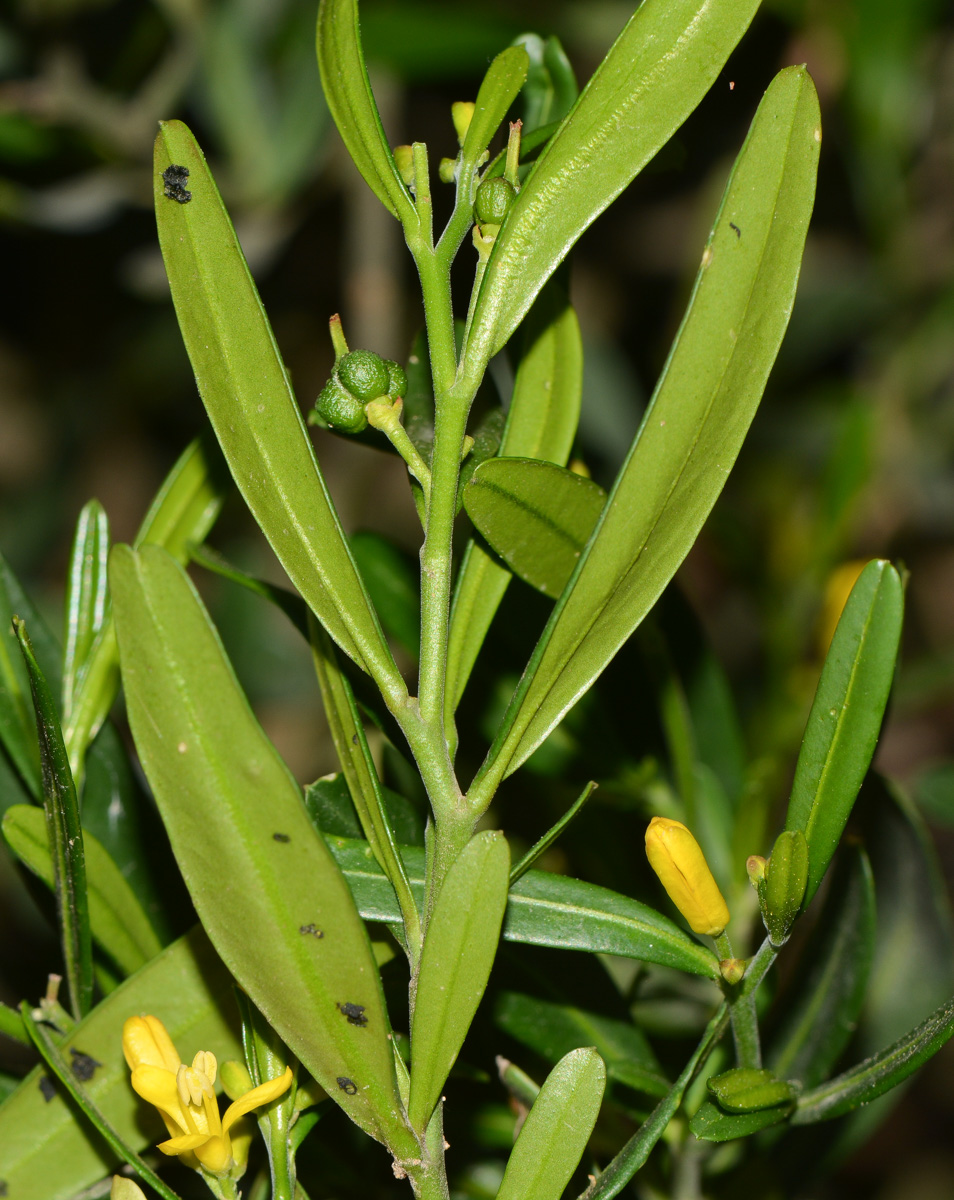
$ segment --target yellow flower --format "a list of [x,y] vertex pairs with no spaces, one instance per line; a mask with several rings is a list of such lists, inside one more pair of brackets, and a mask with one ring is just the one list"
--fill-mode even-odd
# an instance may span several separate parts
[[681,822],[656,816],[652,820],[645,834],[646,850],[650,864],[662,883],[672,901],[696,933],[717,936],[722,933],[729,919],[729,912],[725,901],[712,875],[701,849],[690,831]]
[[274,1100],[291,1086],[292,1068],[287,1068],[282,1076],[251,1089],[229,1106],[224,1115],[220,1116],[214,1086],[218,1066],[214,1054],[199,1050],[190,1067],[183,1064],[162,1022],[152,1015],[131,1017],[125,1023],[123,1033],[123,1052],[132,1073],[131,1082],[136,1093],[157,1108],[171,1136],[157,1148],[167,1155],[181,1157],[186,1165],[222,1176],[244,1165],[248,1147],[234,1145],[229,1131],[243,1115]]

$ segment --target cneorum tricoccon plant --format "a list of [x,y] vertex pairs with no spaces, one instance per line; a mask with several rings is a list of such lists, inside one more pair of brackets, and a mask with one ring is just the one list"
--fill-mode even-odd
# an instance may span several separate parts
[[[868,769],[891,685],[902,619],[902,580],[888,561],[870,561],[851,590],[820,676],[781,833],[766,864],[771,795],[714,783],[693,743],[692,709],[653,611],[715,503],[752,420],[791,313],[813,198],[821,132],[816,92],[804,67],[787,67],[770,82],[727,181],[682,323],[630,451],[608,494],[569,463],[581,404],[581,341],[575,314],[556,272],[582,233],[661,149],[713,84],[758,8],[756,0],[644,0],[582,92],[557,41],[526,36],[494,58],[476,96],[452,110],[460,151],[433,172],[428,146],[388,147],[363,65],[356,0],[321,0],[316,48],[328,104],[357,170],[402,228],[421,282],[427,337],[405,367],[347,343],[337,316],[330,321],[336,364],[309,420],[397,451],[407,463],[421,524],[419,613],[413,612],[343,531],[254,284],[203,154],[183,123],[163,123],[155,148],[155,210],[172,295],[202,400],[234,482],[290,579],[289,592],[242,574],[204,544],[226,493],[205,441],[190,446],[170,473],[132,546],[111,546],[106,515],[94,500],[81,513],[70,565],[64,645],[58,648],[8,570],[3,575],[13,704],[0,736],[25,802],[8,807],[2,829],[12,852],[54,891],[66,994],[0,1011],[3,1033],[35,1046],[43,1059],[0,1107],[0,1189],[7,1200],[61,1200],[92,1187],[119,1164],[165,1198],[193,1168],[217,1196],[298,1198],[352,1185],[356,1196],[410,1187],[423,1200],[495,1193],[499,1200],[558,1200],[573,1179],[589,1200],[616,1196],[645,1167],[652,1195],[702,1196],[712,1173],[745,1172],[752,1142],[721,1158],[712,1147],[775,1126],[773,1158],[789,1131],[853,1111],[899,1083],[952,1034],[954,1010],[946,1005],[892,1046],[837,1074],[861,1011],[875,941],[873,880],[863,844],[837,846]],[[635,633],[657,682],[669,763],[630,809],[633,873],[642,839],[675,907],[666,913],[609,888],[530,868],[584,806],[592,785],[517,863],[490,807],[502,783],[537,751]],[[186,568],[193,561],[278,605],[298,627],[312,656],[341,771],[302,790],[255,719]],[[518,678],[486,724],[460,731],[485,757],[463,777],[457,712],[513,574],[553,602],[541,634],[521,655]],[[161,889],[187,889],[200,924],[174,940],[149,881],[143,845],[100,818],[136,801],[127,757],[108,719],[120,676],[136,752],[172,846]],[[517,1138],[507,1152],[465,1133],[448,1158],[443,1119],[468,1104],[453,1071],[473,1024],[508,1055],[482,1095]],[[797,939],[790,989],[765,1019],[756,992],[839,852],[811,940]],[[491,359],[507,346],[515,366],[512,394],[479,422],[470,415]],[[467,312],[453,312],[449,272],[458,256],[475,270]],[[481,1006],[503,935],[507,971],[528,973]],[[450,219],[437,234],[430,191],[435,178],[455,190]],[[336,1108],[391,1156],[360,1156]],[[637,976],[610,984],[596,954],[639,964]],[[515,105],[524,112],[495,158],[488,149]],[[585,994],[581,1000],[559,966],[572,951]],[[401,638],[417,666],[401,671],[392,648]],[[220,1115],[214,1092],[223,1075],[233,1104]],[[142,1194],[118,1176],[115,1195]],[[409,798],[426,795],[426,820]],[[755,935],[760,904],[768,937]]]

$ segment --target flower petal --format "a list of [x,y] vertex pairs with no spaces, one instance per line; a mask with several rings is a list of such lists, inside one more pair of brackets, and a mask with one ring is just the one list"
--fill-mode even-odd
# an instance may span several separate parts
[[195,1150],[209,1140],[208,1135],[196,1133],[176,1137],[159,1144],[157,1148],[163,1153],[170,1156],[182,1155]]
[[222,1173],[228,1171],[232,1164],[232,1149],[229,1137],[225,1136],[208,1138],[201,1146],[196,1147],[195,1154],[204,1168],[212,1173]]
[[253,1109],[269,1103],[289,1089],[293,1079],[293,1073],[290,1067],[286,1067],[284,1074],[272,1080],[255,1087],[229,1106],[223,1117],[223,1130],[227,1133],[236,1120]]
[[131,1083],[138,1095],[160,1110],[162,1114],[170,1119],[184,1132],[188,1132],[191,1127],[181,1105],[176,1084],[176,1076],[161,1066],[141,1065],[132,1070]]
[[122,1040],[124,1055],[131,1070],[141,1065],[147,1065],[165,1068],[175,1074],[180,1063],[180,1059],[175,1047],[166,1029],[159,1019],[150,1015],[130,1017],[124,1024]]

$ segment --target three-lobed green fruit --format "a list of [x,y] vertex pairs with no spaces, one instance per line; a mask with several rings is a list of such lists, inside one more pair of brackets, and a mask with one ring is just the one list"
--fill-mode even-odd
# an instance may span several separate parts
[[387,395],[393,403],[406,394],[408,383],[404,370],[398,363],[366,350],[355,350],[343,355],[336,364],[334,372],[317,397],[313,417],[331,428],[348,433],[360,433],[367,427],[366,403]]

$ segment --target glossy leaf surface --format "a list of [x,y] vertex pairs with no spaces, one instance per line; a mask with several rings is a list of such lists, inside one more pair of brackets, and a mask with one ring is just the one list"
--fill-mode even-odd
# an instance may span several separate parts
[[400,1116],[388,1027],[379,980],[367,937],[342,876],[307,818],[298,787],[253,716],[209,619],[182,569],[162,549],[116,547],[111,558],[110,577],[130,725],[177,860],[203,925],[220,955],[261,1012],[299,1059],[356,1123],[400,1154],[410,1153],[412,1140]]
[[[116,864],[94,836],[85,830],[83,838],[90,929],[92,936],[125,975],[132,974],[161,952],[161,945],[134,893]],[[49,888],[54,888],[53,864],[50,854],[43,811],[35,806],[17,805],[8,809],[3,819],[3,835],[13,851]]]
[[[779,74],[768,89],[731,175],[683,323],[632,448],[609,497],[599,525],[556,608],[516,692],[484,771],[492,766],[488,792],[499,777],[520,765],[590,686],[658,598],[693,543],[720,492],[754,414],[791,313],[805,235],[812,207],[820,136],[818,103],[812,82],[803,68],[789,68]],[[478,783],[477,798],[481,807],[486,795]]]
[[836,1063],[858,1025],[874,951],[876,909],[874,883],[868,858],[860,846],[846,845],[813,934],[805,946],[797,972],[793,976],[792,996],[784,1008],[780,1025],[770,1045],[767,1063],[778,1076],[797,1081],[807,1088],[817,1086]]
[[923,1023],[885,1050],[867,1059],[854,1068],[801,1096],[792,1119],[794,1124],[806,1124],[835,1118],[873,1100],[899,1084],[933,1056],[954,1035],[954,1000],[939,1008]]
[[791,1114],[791,1104],[744,1113],[728,1113],[712,1102],[705,1101],[689,1121],[689,1128],[695,1137],[705,1141],[722,1142],[745,1137],[777,1124],[786,1119]]
[[497,238],[475,313],[472,341],[484,344],[488,357],[505,345],[540,289],[580,235],[662,147],[703,98],[758,9],[758,0],[646,0],[636,11],[537,162]]
[[552,599],[559,596],[570,577],[602,511],[607,494],[591,480],[550,463],[531,459],[500,457],[482,463],[464,489],[464,507],[475,526],[516,575]]
[[397,171],[371,90],[361,46],[357,0],[322,0],[319,8],[317,28],[317,54],[322,84],[329,109],[350,156],[370,188],[390,212],[406,223],[417,223],[417,215],[410,197]]
[[[586,882],[546,872],[530,870],[511,889],[502,935],[508,941],[559,948],[608,953],[655,963],[714,980],[720,978],[716,956],[663,915],[636,900]],[[401,918],[392,890],[365,843],[332,837],[327,842],[348,882],[362,917],[391,923]],[[424,854],[419,848],[401,847],[411,886],[420,904],[424,898]]]
[[[176,121],[165,123],[155,145],[155,200],[160,241],[180,325],[202,398],[236,483],[288,575],[334,640],[366,671],[398,685],[394,664],[353,562],[322,477],[270,327],[240,247],[202,153],[188,129]],[[173,164],[188,168],[191,200],[183,205],[164,194],[163,171]]]
[[[174,943],[101,1002],[65,1039],[60,1048],[67,1058],[85,1055],[96,1064],[85,1088],[98,1107],[129,1144],[138,1151],[167,1137],[158,1115],[133,1093],[121,1046],[122,1024],[130,1014],[153,1013],[163,1022],[187,1063],[199,1049],[211,1050],[221,1060],[241,1057],[241,1047],[232,1015],[232,981],[202,931],[198,928]],[[57,1087],[48,1101],[40,1087],[43,1069],[35,1068],[0,1108],[0,1176],[7,1184],[7,1200],[66,1200],[101,1178],[115,1165],[115,1158],[98,1136],[76,1120],[75,1111]]]
[[571,1052],[561,1060],[546,1079],[524,1123],[510,1156],[496,1200],[559,1200],[583,1153],[598,1116],[605,1085],[605,1067],[598,1053],[592,1048],[581,1048]]
[[488,831],[476,835],[465,847],[448,872],[435,903],[423,945],[411,1033],[411,1082],[408,1114],[413,1128],[424,1130],[466,1036],[485,989],[497,949],[508,890],[510,862],[508,844],[501,833]]
[[751,1112],[791,1102],[795,1099],[795,1091],[792,1086],[766,1069],[736,1068],[707,1079],[707,1088],[723,1109],[734,1112]]
[[903,592],[900,577],[889,562],[875,560],[865,568],[851,592],[829,648],[809,717],[795,772],[786,823],[787,830],[802,829],[809,845],[808,882],[804,902],[806,906],[814,895],[834,853],[872,757],[893,678],[903,615]]
[[511,46],[496,56],[490,65],[479,89],[472,118],[463,142],[462,154],[465,161],[474,162],[487,147],[523,86],[529,65],[529,57],[524,46]]

